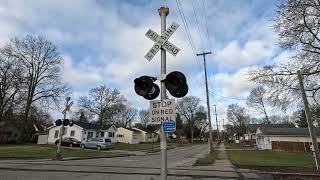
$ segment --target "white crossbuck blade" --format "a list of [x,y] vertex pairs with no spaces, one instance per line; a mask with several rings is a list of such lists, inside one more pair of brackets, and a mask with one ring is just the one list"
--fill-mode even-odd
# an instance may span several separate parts
[[155,42],[155,43],[145,56],[145,58],[150,61],[151,61],[161,47],[174,56],[176,56],[179,52],[181,49],[177,47],[168,41],[168,40],[171,36],[176,30],[179,26],[177,23],[173,22],[166,31],[163,36],[161,36],[152,30],[150,29],[147,31],[145,35],[149,38]]

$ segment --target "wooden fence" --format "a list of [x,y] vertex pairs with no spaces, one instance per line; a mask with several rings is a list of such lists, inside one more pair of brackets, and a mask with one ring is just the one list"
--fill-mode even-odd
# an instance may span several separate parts
[[[296,142],[278,141],[272,141],[272,150],[278,151],[295,152],[309,152],[312,150],[310,149],[311,143],[309,142]],[[320,143],[318,143],[319,149],[320,147]]]

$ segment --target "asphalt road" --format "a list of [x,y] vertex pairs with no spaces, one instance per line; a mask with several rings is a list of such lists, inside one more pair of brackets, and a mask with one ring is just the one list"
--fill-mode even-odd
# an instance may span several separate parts
[[[72,180],[114,180],[154,180],[159,179],[160,169],[160,153],[155,153],[146,155],[112,158],[88,159],[84,160],[53,161],[51,160],[0,160],[0,180],[65,180],[63,179]],[[239,177],[234,172],[205,170],[193,167],[192,166],[193,162],[204,153],[208,152],[208,145],[205,144],[176,148],[174,149],[168,150],[168,179],[231,179]]]

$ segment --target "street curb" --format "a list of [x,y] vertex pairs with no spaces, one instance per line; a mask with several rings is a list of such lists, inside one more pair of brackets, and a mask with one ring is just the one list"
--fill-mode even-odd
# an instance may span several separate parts
[[[320,174],[308,173],[300,173],[284,172],[280,172],[266,171],[250,170],[248,171],[246,172],[248,172],[260,174],[264,174],[279,175],[290,175],[305,176],[315,176],[320,177]],[[238,172],[242,172],[241,170]]]
[[85,157],[73,157],[61,159],[57,159],[53,158],[49,160],[58,161],[62,161],[77,160],[93,159],[109,158],[122,157],[133,156],[137,156],[134,154],[117,154],[119,155],[109,156],[101,156]]

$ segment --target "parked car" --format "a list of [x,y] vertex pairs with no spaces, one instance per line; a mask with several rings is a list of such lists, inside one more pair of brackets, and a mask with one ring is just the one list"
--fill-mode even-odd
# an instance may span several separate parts
[[[61,142],[62,147],[63,146],[76,147],[80,147],[81,142],[73,138],[63,138]],[[58,138],[55,142],[56,146],[57,144],[58,146],[59,140]]]
[[112,148],[112,143],[111,139],[105,138],[91,138],[93,139],[89,139],[86,141],[81,143],[81,148],[95,148],[99,150],[104,149],[108,149]]

